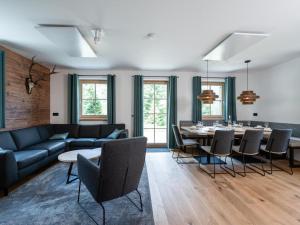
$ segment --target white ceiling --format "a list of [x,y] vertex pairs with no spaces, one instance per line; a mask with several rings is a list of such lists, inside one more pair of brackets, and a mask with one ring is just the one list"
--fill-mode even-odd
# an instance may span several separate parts
[[[38,61],[48,64],[57,64],[62,67],[89,69],[121,69],[156,70],[174,70],[197,71],[205,69],[205,62],[201,61],[202,57],[217,44],[234,31],[247,32],[257,32],[270,33],[269,37],[226,61],[210,63],[210,70],[228,72],[244,68],[243,61],[249,58],[253,60],[250,67],[255,68],[265,67],[289,60],[300,55],[300,0],[254,0],[248,1],[238,0],[136,0],[15,0],[0,0],[0,43],[8,46],[27,56],[36,55]],[[99,58],[71,58],[34,28],[39,24],[76,25],[97,54]],[[105,36],[100,44],[95,45],[90,30],[94,28],[104,28]],[[157,34],[153,40],[145,39],[145,35],[151,32]]]

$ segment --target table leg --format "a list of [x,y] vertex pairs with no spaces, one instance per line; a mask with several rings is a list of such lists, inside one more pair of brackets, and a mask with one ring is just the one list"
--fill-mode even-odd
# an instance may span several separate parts
[[[74,162],[70,163],[69,170],[68,168],[67,179],[66,184],[68,184],[78,179],[78,176],[74,174],[72,174],[73,163]],[[76,177],[72,179],[70,181],[70,177],[72,176]]]
[[294,148],[289,148],[289,167],[293,168],[294,166]]

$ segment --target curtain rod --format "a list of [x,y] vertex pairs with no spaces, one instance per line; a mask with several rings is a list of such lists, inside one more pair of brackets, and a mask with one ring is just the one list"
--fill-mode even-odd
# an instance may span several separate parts
[[[143,77],[153,77],[156,78],[154,77],[160,78],[164,78],[169,77],[171,76],[146,76],[140,75]],[[136,76],[137,75],[133,75],[132,77]],[[177,75],[176,78],[179,78]]]

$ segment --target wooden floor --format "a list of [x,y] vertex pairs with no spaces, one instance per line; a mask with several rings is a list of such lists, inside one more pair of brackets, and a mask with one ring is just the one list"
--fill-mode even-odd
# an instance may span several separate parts
[[234,178],[229,175],[217,175],[216,179],[213,179],[199,169],[199,165],[195,164],[183,165],[178,165],[171,157],[171,153],[147,153],[147,166],[153,207],[154,219],[156,225],[195,225],[202,224],[206,225],[213,224],[235,224],[240,225],[249,224],[266,225],[281,224],[300,224],[300,169],[295,169],[292,176],[282,172],[275,172],[271,175],[262,176],[258,174],[249,174],[245,177],[238,176]]

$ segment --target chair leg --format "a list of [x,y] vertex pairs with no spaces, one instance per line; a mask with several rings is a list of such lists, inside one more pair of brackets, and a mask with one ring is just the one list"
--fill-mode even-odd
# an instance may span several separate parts
[[131,203],[141,212],[143,212],[143,205],[141,193],[136,189],[137,194],[138,192],[139,197],[140,207],[129,197],[128,196],[127,194],[126,196]]
[[141,212],[143,212],[143,205],[141,193],[137,190],[139,189],[136,190],[139,196],[140,202]]
[[215,165],[215,161],[216,157],[214,157],[214,161],[213,165],[214,169],[213,178],[215,178],[215,173],[216,175],[215,168],[216,170]]
[[[233,161],[232,157],[230,157],[231,159],[232,169],[234,174],[233,175],[234,178],[236,176],[236,174]],[[227,157],[227,156],[226,155],[226,157]]]
[[103,215],[102,224],[105,225],[105,210],[104,206],[100,201],[100,205],[102,208],[102,213]]
[[78,201],[79,203],[80,198],[81,186],[81,180],[79,180],[78,193],[77,203]]

